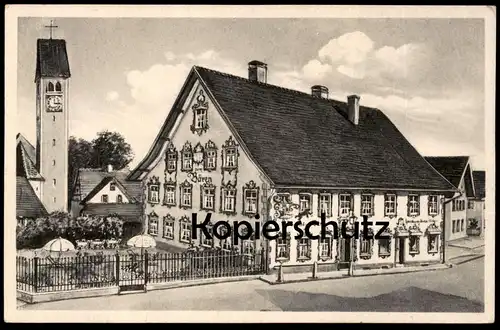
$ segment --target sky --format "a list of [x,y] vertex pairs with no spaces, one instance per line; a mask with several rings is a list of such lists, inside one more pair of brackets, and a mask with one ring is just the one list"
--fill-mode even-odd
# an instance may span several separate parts
[[[355,19],[323,18],[319,19],[221,18],[55,18],[53,38],[66,40],[71,71],[69,135],[90,140],[101,130],[120,131],[135,153],[131,169],[145,156],[159,131],[192,66],[198,65],[247,78],[247,63],[254,59],[268,64],[268,83],[310,93],[310,86],[319,84],[328,87],[330,98],[345,100],[352,94],[361,95],[360,104],[380,108],[423,156],[445,156],[470,155],[473,170],[485,169],[485,95],[484,76],[485,58],[484,21],[480,19]],[[35,143],[35,89],[36,39],[49,37],[47,26],[51,19],[31,17],[18,19],[18,131]]]

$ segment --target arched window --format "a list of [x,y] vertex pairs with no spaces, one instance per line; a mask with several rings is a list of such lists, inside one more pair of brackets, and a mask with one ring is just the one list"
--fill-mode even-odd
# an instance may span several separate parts
[[52,139],[52,146],[55,146],[56,144],[56,139]]
[[61,92],[62,91],[62,87],[60,82],[57,82],[55,86],[55,90],[58,92]]
[[47,92],[53,92],[54,90],[54,84],[51,82],[49,82],[47,86]]

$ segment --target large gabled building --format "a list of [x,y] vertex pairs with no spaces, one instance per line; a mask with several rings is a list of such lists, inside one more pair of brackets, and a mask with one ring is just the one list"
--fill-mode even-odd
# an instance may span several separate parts
[[[442,249],[442,201],[445,195],[453,195],[457,189],[430,165],[415,149],[381,110],[362,106],[358,96],[349,96],[345,102],[329,99],[327,87],[313,86],[310,94],[284,88],[267,83],[267,64],[252,60],[248,66],[248,79],[196,66],[190,72],[163,125],[147,155],[130,174],[128,180],[143,182],[145,189],[145,223],[149,233],[162,243],[186,247],[192,244],[225,249],[238,249],[245,253],[263,249],[266,253],[270,270],[282,263],[285,271],[300,271],[318,261],[320,270],[346,268],[351,256],[356,262],[356,267],[392,267],[410,264],[440,262]],[[196,240],[191,235],[191,213],[197,213],[198,221],[203,221],[207,213],[212,213],[212,220],[263,222],[270,220],[302,220],[304,225],[325,213],[328,221],[341,222],[366,216],[372,221],[389,221],[388,241],[335,239],[332,235],[320,240],[296,239],[292,227],[286,239],[268,240],[247,240],[234,247],[230,240],[209,239],[199,234]]]

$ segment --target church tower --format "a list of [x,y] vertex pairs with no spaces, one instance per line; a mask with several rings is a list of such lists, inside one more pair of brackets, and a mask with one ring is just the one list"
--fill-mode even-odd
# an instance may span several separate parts
[[35,79],[36,89],[36,132],[37,136],[36,149],[36,168],[44,179],[41,194],[41,200],[48,212],[59,211],[68,211],[68,173],[69,95],[70,70],[65,40],[53,39],[51,34],[50,39],[37,39],[37,46],[36,73]]

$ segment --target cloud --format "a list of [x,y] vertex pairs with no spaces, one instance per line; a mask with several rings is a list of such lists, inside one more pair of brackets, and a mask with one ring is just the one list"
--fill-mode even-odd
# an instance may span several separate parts
[[[323,67],[335,67],[337,72],[346,77],[357,80],[362,79],[371,79],[380,82],[385,79],[411,79],[415,75],[421,76],[423,72],[421,68],[429,54],[426,50],[425,46],[421,44],[409,43],[396,48],[391,46],[383,46],[376,48],[373,40],[363,32],[355,31],[343,35],[337,38],[332,39],[319,49],[317,59],[313,59],[304,66],[304,71],[309,68],[308,72],[314,69],[321,73]],[[312,77],[317,78],[319,77],[308,74],[306,78]],[[311,69],[311,63],[315,64]]]
[[324,64],[319,61],[320,60],[315,59],[310,61],[304,66],[302,70],[303,70],[304,77],[310,80],[322,79],[323,78],[332,71],[332,67],[328,64]]
[[119,99],[119,93],[115,91],[111,91],[107,93],[106,98],[107,101],[115,101]]

